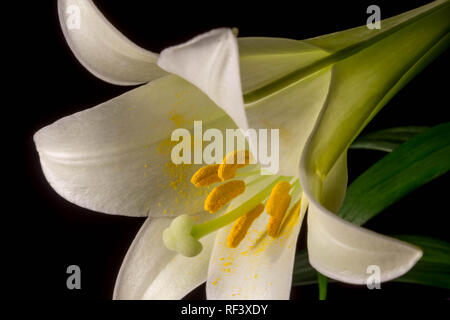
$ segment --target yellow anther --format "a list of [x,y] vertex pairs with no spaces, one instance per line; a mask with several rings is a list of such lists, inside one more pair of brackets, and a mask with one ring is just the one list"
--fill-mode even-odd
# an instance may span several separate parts
[[233,225],[227,239],[227,246],[231,248],[236,248],[244,238],[248,231],[248,230],[253,222],[264,210],[264,204],[258,204],[257,206],[243,216],[236,220]]
[[242,151],[235,151],[230,153],[226,155],[223,161],[218,170],[218,175],[223,181],[234,178],[236,173],[237,169],[244,167],[250,163],[250,153],[246,149]]
[[[277,183],[270,194],[269,200],[267,200],[266,209],[267,213],[272,216],[278,212],[276,211],[283,211],[281,206],[280,208],[280,205],[284,205],[286,201],[282,199],[288,198],[286,197],[289,196],[289,202],[290,202],[291,198],[289,195],[289,190],[291,189],[291,185],[287,182],[286,181],[282,181]],[[284,210],[285,211],[287,210],[287,206]],[[289,207],[289,203],[288,204]]]
[[214,214],[217,211],[233,199],[241,194],[245,191],[245,185],[244,181],[240,180],[232,180],[234,181],[229,181],[225,183],[214,188],[211,192],[207,197],[204,204],[204,209]]
[[217,182],[220,182],[221,180],[218,175],[219,164],[214,164],[206,166],[205,166],[196,171],[194,175],[193,175],[191,179],[191,183],[198,187],[206,186]]
[[289,206],[291,199],[289,192],[291,185],[287,182],[279,182],[272,190],[271,194],[268,200],[266,205],[266,209],[267,213],[271,216],[268,223],[267,228],[267,234],[272,237],[277,237],[279,228],[286,212]]

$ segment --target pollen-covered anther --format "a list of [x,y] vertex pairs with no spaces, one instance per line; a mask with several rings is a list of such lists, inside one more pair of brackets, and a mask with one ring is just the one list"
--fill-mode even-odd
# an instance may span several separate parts
[[245,191],[245,185],[244,181],[240,180],[233,180],[225,183],[214,188],[211,192],[207,197],[204,204],[204,209],[212,213],[216,212],[225,205],[233,199],[241,194]]
[[237,169],[247,166],[251,160],[251,156],[249,150],[243,150],[239,151],[235,151],[230,153],[226,155],[223,161],[218,170],[218,174],[219,178],[223,181],[231,179],[235,177]]
[[191,183],[198,187],[206,186],[223,181],[219,178],[218,174],[219,164],[211,164],[213,165],[208,165],[201,168],[195,172],[191,179]]
[[233,225],[227,239],[227,246],[230,248],[236,248],[244,238],[248,231],[254,220],[259,217],[264,210],[264,204],[259,204],[243,216],[236,220]]
[[277,237],[279,228],[291,201],[291,197],[289,193],[291,186],[288,182],[283,182],[278,183],[272,190],[271,194],[267,202],[266,206],[266,210],[270,217],[267,227],[267,234],[272,237]]
[[[272,189],[270,196],[266,204],[266,210],[268,214],[272,216],[280,210],[280,204],[284,203],[283,202],[283,199],[287,198],[288,195],[289,197],[289,192],[291,188],[291,186],[288,182],[284,181],[280,181],[282,182],[277,183]],[[284,211],[288,210],[286,208]],[[289,199],[290,201],[290,196]]]

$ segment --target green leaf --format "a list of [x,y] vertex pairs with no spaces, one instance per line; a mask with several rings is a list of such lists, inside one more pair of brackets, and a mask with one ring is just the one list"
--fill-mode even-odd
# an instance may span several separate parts
[[418,134],[419,134],[430,128],[425,126],[408,126],[404,127],[398,127],[386,129],[381,130],[369,133],[365,135],[359,137],[354,141],[350,147],[350,149],[366,149],[383,151],[387,152],[391,152],[400,145],[409,140]]
[[445,123],[432,128],[406,142],[372,166],[354,181],[349,187],[343,204],[338,214],[343,218],[356,224],[361,225],[410,192],[450,170],[450,123]]
[[[308,254],[306,248],[296,253],[294,266],[293,273],[292,286],[299,286],[315,284],[318,282],[318,273],[309,263],[308,258]],[[320,291],[320,286],[319,289]]]

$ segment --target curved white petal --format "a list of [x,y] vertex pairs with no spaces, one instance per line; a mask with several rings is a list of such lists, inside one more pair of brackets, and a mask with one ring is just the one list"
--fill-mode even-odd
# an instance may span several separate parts
[[203,209],[203,201],[209,190],[195,188],[188,180],[199,166],[193,165],[175,165],[171,158],[172,147],[179,142],[171,142],[171,135],[174,129],[181,127],[192,130],[194,120],[203,120],[203,128],[233,128],[233,121],[202,92],[181,78],[172,75],[154,81],[92,108],[61,119],[37,132],[34,137],[44,174],[51,185],[61,196],[80,206],[105,213],[135,216],[174,214],[191,214]]
[[[307,205],[306,201],[297,215],[292,215],[286,224],[280,237],[274,239],[266,235],[266,231],[269,215],[264,211],[259,218],[254,221],[246,236],[237,248],[228,248],[226,244],[231,225],[218,231],[210,261],[207,284],[207,299],[235,299],[239,300],[246,299],[289,299],[292,282],[292,273],[296,249],[296,244],[298,235]],[[271,180],[262,181],[260,189]]]
[[401,241],[387,237],[349,223],[323,208],[320,204],[311,201],[308,211],[308,244],[309,262],[316,270],[329,277],[343,282],[355,284],[368,284],[373,271],[371,265],[380,268],[380,282],[388,281],[398,277],[409,271],[421,257],[422,253],[420,249]]
[[239,128],[247,129],[248,125],[245,113],[242,95],[241,83],[239,67],[239,54],[237,42],[235,37],[230,29],[216,29],[196,37],[186,43],[163,50],[158,61],[158,65],[165,70],[182,77],[195,85],[204,92],[233,119]]
[[142,49],[129,40],[110,24],[96,7],[91,0],[58,0],[58,11],[61,27],[67,42],[75,56],[85,68],[99,78],[107,82],[120,85],[132,85],[151,81],[167,74],[156,65],[158,54]]
[[411,269],[423,254],[420,249],[401,241],[387,237],[349,223],[335,214],[341,205],[344,198],[347,184],[347,173],[346,156],[344,152],[322,182],[314,169],[314,163],[311,144],[313,133],[307,142],[300,166],[300,178],[304,191],[310,202],[308,210],[308,248],[309,262],[316,270],[329,277],[343,282],[355,284],[365,284],[372,281],[373,266],[380,269],[379,280],[383,282],[399,277]]
[[162,235],[163,230],[170,225],[172,218],[147,218],[129,249],[122,265],[116,281],[113,299],[180,299],[206,280],[209,259],[215,234],[211,234],[200,240],[203,246],[202,252],[196,257],[188,258],[167,249],[163,244]]

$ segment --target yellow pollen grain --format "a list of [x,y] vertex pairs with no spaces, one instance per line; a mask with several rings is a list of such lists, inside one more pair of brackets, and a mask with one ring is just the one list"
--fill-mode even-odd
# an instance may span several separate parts
[[212,165],[205,166],[196,171],[194,175],[193,175],[191,179],[191,183],[195,185],[197,187],[207,186],[214,183],[222,181],[221,180],[218,176],[218,170],[220,165],[216,164],[212,164]]
[[204,209],[212,213],[216,212],[225,205],[233,199],[241,194],[245,191],[245,185],[244,181],[240,180],[234,180],[225,183],[214,188],[211,192],[207,197],[204,204]]
[[271,194],[267,202],[266,206],[266,210],[270,217],[269,221],[267,225],[267,234],[274,238],[278,236],[278,230],[280,226],[284,216],[289,206],[291,199],[289,192],[291,185],[287,182],[282,181],[278,183],[272,190]]
[[224,263],[224,266],[228,266],[232,264],[231,262],[228,262]]
[[169,112],[170,117],[169,119],[174,122],[175,126],[179,128],[180,127],[185,123],[185,120],[183,116],[179,114],[176,113],[176,111],[173,111]]
[[236,220],[233,225],[227,239],[227,246],[230,248],[236,248],[244,238],[248,231],[248,230],[253,222],[264,210],[264,204],[259,204],[243,216]]
[[217,278],[213,283],[212,281],[212,285],[217,285],[217,283],[220,279],[221,278]]
[[221,164],[218,171],[218,175],[222,181],[228,180],[234,178],[237,170],[238,169],[248,165],[250,161],[250,155],[249,151],[246,150],[242,151],[235,151],[230,153],[226,155]]

